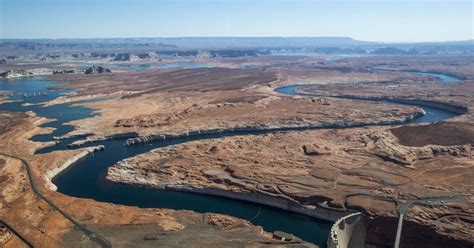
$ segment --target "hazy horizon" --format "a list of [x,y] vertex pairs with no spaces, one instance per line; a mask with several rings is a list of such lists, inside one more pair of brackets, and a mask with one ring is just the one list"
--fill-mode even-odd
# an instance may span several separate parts
[[448,39],[448,40],[422,41],[379,41],[367,40],[355,39],[351,37],[341,36],[176,36],[172,37],[154,36],[156,37],[151,36],[149,37],[92,37],[82,38],[80,37],[62,38],[63,37],[55,38],[0,38],[0,40],[26,40],[24,41],[32,40],[30,41],[39,40],[92,40],[96,39],[98,40],[102,40],[111,39],[109,40],[118,39],[176,39],[209,38],[217,38],[215,39],[224,38],[286,38],[348,38],[352,39],[356,41],[369,42],[384,44],[398,44],[429,43],[457,42],[467,42],[471,41],[474,42],[474,38],[459,40]]
[[461,41],[474,39],[473,22],[473,3],[469,0],[444,1],[436,0],[393,1],[389,0],[338,0],[334,1],[286,0],[262,0],[258,1],[242,0],[233,1],[223,0],[206,0],[200,1],[180,0],[176,1],[166,0],[159,1],[143,0],[70,0],[66,1],[56,0],[0,0],[0,39],[48,39],[165,38],[218,37],[349,37],[356,40],[392,43]]

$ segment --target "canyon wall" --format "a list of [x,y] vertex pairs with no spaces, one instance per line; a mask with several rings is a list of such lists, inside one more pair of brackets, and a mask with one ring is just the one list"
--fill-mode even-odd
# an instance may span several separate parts
[[320,206],[312,208],[305,207],[295,202],[292,202],[287,199],[270,196],[256,192],[243,193],[213,188],[197,188],[186,186],[182,186],[178,187],[166,187],[166,189],[189,192],[211,195],[246,201],[260,204],[278,208],[294,212],[313,217],[324,220],[330,221],[334,221],[338,220],[348,214],[351,210],[345,211],[328,208],[325,208]]

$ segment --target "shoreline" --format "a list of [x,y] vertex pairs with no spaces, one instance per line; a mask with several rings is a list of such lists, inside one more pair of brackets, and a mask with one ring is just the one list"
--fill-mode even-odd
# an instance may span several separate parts
[[216,129],[200,130],[188,132],[156,134],[152,134],[140,136],[138,132],[133,131],[129,132],[119,133],[102,136],[96,136],[92,133],[74,135],[66,137],[53,137],[57,140],[63,140],[73,138],[85,137],[85,139],[79,139],[67,145],[70,148],[78,148],[86,145],[113,139],[126,139],[124,146],[129,146],[146,143],[158,140],[176,139],[183,138],[190,138],[208,135],[222,135],[226,136],[260,134],[276,132],[301,131],[325,129],[359,128],[369,126],[401,125],[409,121],[413,120],[426,114],[426,112],[422,109],[421,111],[412,113],[412,114],[396,120],[373,122],[360,122],[338,123],[322,123],[318,124],[302,123],[296,123],[292,125],[273,125],[264,126],[260,125],[244,127],[239,127],[220,129]]
[[408,105],[412,105],[420,107],[431,107],[436,108],[453,113],[459,115],[463,115],[471,111],[468,107],[462,105],[444,102],[438,101],[427,100],[414,98],[398,98],[383,96],[368,96],[346,95],[339,95],[335,94],[331,95],[318,95],[302,92],[304,93],[295,93],[295,95],[311,97],[330,97],[344,99],[369,101],[378,102],[388,101],[390,103]]
[[344,95],[339,96],[329,96],[332,97],[350,99],[358,100],[377,101],[388,101],[401,104],[407,105],[411,105],[431,107],[441,109],[459,115],[465,114],[469,112],[469,108],[465,106],[459,105],[443,102],[427,100],[419,99],[413,98],[415,99],[404,98],[378,97],[368,97],[360,96]]
[[125,182],[115,181],[105,177],[106,180],[114,184],[123,185],[140,188],[147,188],[161,190],[166,190],[213,196],[258,204],[279,209],[280,210],[292,212],[315,218],[321,220],[329,222],[334,222],[350,214],[360,213],[355,210],[345,210],[319,206],[306,207],[296,202],[280,197],[268,195],[260,192],[235,192],[227,190],[215,188],[199,188],[183,185],[179,185],[171,186],[165,185],[143,184],[131,182]]
[[49,170],[45,172],[44,179],[46,180],[45,187],[53,191],[57,191],[57,186],[52,182],[54,178],[55,177],[64,171],[71,166],[73,166],[75,162],[76,162],[85,157],[91,153],[93,153],[97,151],[103,150],[106,148],[102,145],[97,145],[99,146],[88,147],[84,148],[83,151],[65,161],[63,164],[58,167]]
[[[170,190],[217,196],[259,204],[316,218],[321,220],[335,222],[358,212],[354,210],[343,210],[339,211],[335,209],[324,208],[320,206],[314,206],[314,208],[309,208],[283,198],[263,194],[259,192],[241,193],[212,188],[197,188],[185,186],[170,186],[156,187],[141,184],[114,182],[120,184],[133,185],[139,187],[143,187],[160,188],[164,190]],[[307,124],[283,127],[250,127],[226,129],[218,129],[190,132],[166,136],[160,134],[131,138],[127,139],[125,146],[149,142],[155,140],[176,139],[188,137],[196,137],[210,135],[216,135],[230,133],[229,136],[238,135],[243,135],[247,132],[257,132],[298,131],[316,129],[339,128],[351,128],[382,125],[398,125],[414,119],[425,114],[423,110],[409,116],[395,121],[387,121],[367,123],[324,123],[316,125]],[[464,114],[468,111],[468,107],[456,106],[440,102],[405,99],[363,98],[359,100],[376,100],[380,101],[387,100],[400,103],[434,107],[460,114]],[[51,187],[46,186],[52,190],[56,190],[57,186],[52,183],[53,179],[69,167],[74,165],[80,159],[95,151],[92,147],[86,147],[93,149],[84,151],[66,162],[61,166],[51,171],[48,171],[46,178]],[[138,134],[134,132],[128,132],[128,133],[112,135],[107,137],[117,137],[125,138]],[[90,140],[91,143],[104,140]]]
[[343,210],[339,211],[335,209],[325,208],[318,206],[314,206],[314,208],[309,208],[299,204],[280,197],[271,196],[258,192],[242,193],[213,188],[197,188],[185,186],[164,186],[164,190],[170,190],[194,193],[222,197],[254,203],[272,207],[283,210],[297,213],[316,218],[325,221],[334,222],[348,214],[354,213],[358,211]]
[[208,135],[221,135],[225,136],[244,135],[250,135],[254,133],[259,134],[276,132],[297,131],[302,131],[322,129],[358,128],[372,126],[400,125],[425,115],[424,110],[414,113],[398,120],[373,122],[360,122],[338,123],[305,124],[297,124],[285,126],[272,127],[270,126],[266,127],[256,126],[222,129],[217,129],[201,130],[177,134],[153,134],[145,136],[140,136],[127,139],[125,146],[128,146],[160,140],[198,137]]

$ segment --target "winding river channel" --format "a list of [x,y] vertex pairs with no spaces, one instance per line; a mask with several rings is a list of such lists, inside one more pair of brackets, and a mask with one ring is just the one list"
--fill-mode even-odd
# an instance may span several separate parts
[[[309,128],[292,128],[284,130],[263,130],[231,132],[226,132],[154,141],[140,145],[124,146],[125,138],[119,138],[97,142],[92,145],[105,145],[105,150],[93,153],[78,161],[55,177],[53,181],[58,191],[69,196],[93,199],[99,201],[133,206],[155,208],[185,209],[203,213],[206,212],[221,213],[249,220],[256,225],[260,225],[267,231],[274,231],[279,230],[294,234],[305,240],[325,247],[327,237],[332,223],[292,212],[249,202],[220,197],[162,189],[155,189],[112,183],[104,179],[108,167],[121,160],[144,153],[156,148],[179,144],[195,140],[212,139],[247,134],[257,135],[272,132],[307,129]],[[0,111],[13,111],[20,112],[33,111],[39,116],[57,120],[46,124],[42,126],[56,128],[51,134],[33,136],[31,140],[44,142],[53,140],[54,136],[61,136],[73,130],[71,126],[63,124],[67,122],[90,117],[94,115],[92,109],[72,104],[63,104],[46,107],[37,104],[54,99],[71,91],[63,90],[49,90],[48,87],[55,86],[55,83],[40,77],[29,77],[13,80],[0,80],[0,91],[8,91],[11,102],[0,104]],[[419,105],[427,114],[405,123],[431,122],[442,120],[456,116],[456,113],[438,108]],[[75,137],[62,140],[59,144],[39,150],[36,153],[46,153],[51,151],[68,149],[66,145],[85,137]],[[295,85],[276,89],[280,94],[295,95],[295,90],[305,86]]]

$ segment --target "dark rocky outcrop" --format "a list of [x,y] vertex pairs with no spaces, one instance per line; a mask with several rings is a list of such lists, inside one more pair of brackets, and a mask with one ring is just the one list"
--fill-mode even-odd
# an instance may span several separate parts
[[146,53],[141,53],[139,54],[135,54],[139,57],[137,58],[144,59],[150,59],[151,58],[150,54]]
[[55,60],[60,58],[60,55],[54,54],[48,54],[44,56],[41,59],[41,61]]
[[94,58],[103,58],[114,57],[115,55],[115,53],[107,54],[109,53],[102,53],[94,52],[90,54],[89,57]]
[[56,59],[60,58],[60,56],[55,54],[48,54],[46,57],[49,59],[55,60]]
[[328,155],[332,153],[332,149],[327,146],[322,146],[315,144],[307,144],[302,146],[304,154],[309,156]]
[[6,64],[7,62],[8,61],[4,58],[3,57],[0,61],[0,64]]
[[291,241],[295,239],[296,237],[294,235],[284,232],[280,231],[276,231],[274,232],[273,233],[273,238],[276,239],[283,241]]
[[85,72],[85,74],[91,74],[106,73],[110,73],[111,71],[111,70],[102,66],[98,65],[93,65],[92,67],[88,68]]
[[76,71],[71,69],[69,70],[55,70],[54,69],[53,74],[74,74],[75,72]]

